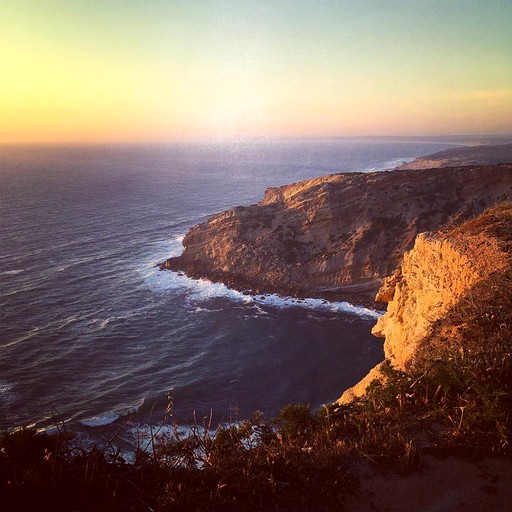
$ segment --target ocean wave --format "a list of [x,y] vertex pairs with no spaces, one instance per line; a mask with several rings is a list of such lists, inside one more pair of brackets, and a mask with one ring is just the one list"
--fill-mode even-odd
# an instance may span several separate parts
[[24,272],[24,269],[13,269],[15,270],[11,270],[0,272],[0,275],[16,275],[21,273]]
[[[94,263],[99,263],[108,261],[112,259],[115,255],[115,251],[104,251],[100,253],[95,255],[76,258],[72,258],[64,264],[61,263],[57,266],[52,268],[53,272],[61,273],[73,268]],[[89,278],[87,275],[84,277]],[[106,270],[102,272],[106,273]],[[97,275],[97,271],[94,273]]]
[[169,240],[156,242],[152,245],[159,250],[154,252],[151,260],[145,260],[139,268],[145,280],[145,284],[154,291],[161,293],[171,291],[184,292],[186,301],[196,313],[208,311],[208,308],[198,307],[197,303],[202,303],[215,298],[226,298],[236,302],[241,302],[245,304],[254,304],[258,313],[264,316],[267,312],[258,306],[262,305],[277,308],[300,308],[333,313],[345,313],[366,318],[378,318],[383,313],[365,307],[354,305],[348,302],[329,302],[323,299],[309,298],[300,299],[272,294],[249,295],[232,289],[221,283],[214,283],[206,279],[191,279],[182,272],[168,271],[160,271],[156,264],[168,258],[180,255],[184,249],[182,243],[185,235],[181,234]]
[[78,322],[72,327],[72,331],[78,333],[96,333],[105,329],[116,317],[109,317],[107,318],[95,318],[83,319]]
[[[138,446],[144,450],[150,452],[153,446],[152,441],[155,437],[183,438],[195,433],[202,438],[206,433],[212,438],[216,436],[217,429],[211,428],[207,429],[201,425],[181,425],[158,423],[152,424],[140,423],[134,424],[125,432],[129,435],[127,437],[135,441],[134,446]],[[222,426],[228,426],[228,423],[223,423]]]
[[1,345],[0,344],[0,348],[6,348],[17,345],[19,343],[26,341],[30,339],[34,336],[39,333],[41,329],[38,327],[34,327],[34,328],[24,335],[11,341],[5,343]]
[[[136,451],[142,451],[151,455],[155,445],[155,441],[169,439],[184,439],[190,436],[197,436],[203,438],[206,434],[211,438],[215,437],[218,431],[219,427],[225,427],[236,425],[236,422],[225,422],[221,423],[214,428],[212,424],[209,429],[202,425],[179,425],[172,423],[146,423],[130,422],[117,429],[111,447],[116,449],[121,457],[129,464],[136,463]],[[103,436],[100,440],[95,434],[90,431],[82,431],[78,430],[74,432],[80,441],[82,446],[104,446],[105,440]],[[94,427],[102,427],[111,423],[98,423],[94,422],[90,424],[83,422],[89,420],[84,420],[80,422],[83,426]],[[197,467],[201,467],[200,462]]]
[[180,272],[157,270],[146,277],[146,283],[153,291],[162,293],[170,291],[178,291],[184,293],[186,302],[194,306],[194,311],[198,302],[204,302],[216,298],[228,298],[235,301],[251,302],[252,298],[228,287],[221,283],[214,283],[205,279],[193,279]]
[[79,423],[86,426],[94,427],[107,425],[112,423],[119,419],[120,415],[112,411],[102,415],[94,416],[85,419],[79,420]]
[[14,296],[21,293],[35,291],[43,285],[47,279],[41,279],[38,281],[33,281],[26,285],[23,282],[21,287],[13,290],[7,291],[9,292],[0,293],[0,298],[5,298]]
[[90,315],[87,317],[82,317],[76,321],[72,328],[72,332],[84,333],[82,332],[93,333],[104,330],[109,324],[120,321],[130,319],[143,314],[147,312],[150,307],[148,304],[140,307],[125,310],[121,313],[114,313],[110,311],[106,311],[105,309],[99,309],[96,314],[99,316]]
[[57,331],[65,327],[70,324],[74,323],[78,319],[77,315],[71,315],[65,318],[53,321],[41,326],[37,326],[33,328],[25,334],[15,339],[0,346],[0,348],[7,348],[18,344],[19,343],[29,340],[35,336],[43,332],[56,330]]
[[0,380],[0,404],[3,407],[7,407],[15,403],[16,399],[16,394],[12,391],[13,387],[13,384],[4,380]]
[[130,414],[137,413],[145,401],[142,399],[134,402],[104,413],[92,416],[78,421],[81,425],[92,427],[104,426],[113,423],[119,419]]
[[[334,313],[346,313],[366,318],[378,318],[383,313],[361,306],[357,306],[348,302],[329,302],[323,299],[304,298],[300,299],[272,294],[249,295],[229,288],[224,283],[214,283],[206,279],[193,279],[187,276],[182,272],[176,272],[168,270],[162,271],[156,266],[156,262],[161,262],[168,258],[180,255],[183,251],[183,244],[184,234],[180,234],[169,240],[162,240],[153,243],[153,247],[158,248],[158,254],[153,253],[152,260],[145,260],[139,268],[143,275],[146,285],[156,292],[178,291],[186,294],[186,301],[194,307],[194,312],[205,312],[208,308],[198,307],[196,302],[204,302],[216,298],[225,298],[246,304],[252,303],[277,308],[304,308],[319,311]],[[266,314],[265,310],[258,308],[258,314]]]
[[192,311],[195,313],[210,313],[221,312],[224,310],[220,309],[212,309],[199,306],[198,306]]

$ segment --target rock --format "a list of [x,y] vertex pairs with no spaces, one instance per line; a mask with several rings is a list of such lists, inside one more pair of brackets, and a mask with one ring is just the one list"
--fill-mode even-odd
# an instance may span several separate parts
[[238,290],[250,289],[254,293],[274,292],[287,295],[321,297],[330,300],[348,300],[355,303],[371,305],[384,277],[393,274],[404,252],[411,248],[418,233],[431,230],[448,223],[465,219],[482,211],[485,207],[512,196],[512,164],[504,165],[405,171],[335,174],[267,190],[264,199],[256,205],[234,208],[214,216],[189,230],[183,242],[185,248],[182,255],[163,262],[161,268],[185,271],[190,277],[200,277],[222,282]]
[[381,369],[384,362],[381,362],[371,369],[367,375],[360,381],[354,386],[346,390],[340,398],[336,401],[336,405],[346,405],[350,403],[359,397],[363,396],[368,386],[375,380],[382,382],[384,381],[385,377],[381,372]]
[[[385,282],[379,294],[380,300],[389,299],[387,311],[377,322],[372,331],[374,335],[385,338],[384,349],[386,359],[394,369],[406,371],[420,360],[419,352],[429,345],[452,343],[459,343],[462,351],[469,334],[466,317],[487,315],[491,323],[484,335],[491,336],[493,311],[504,313],[501,308],[506,307],[509,314],[512,301],[512,203],[508,202],[497,206],[477,217],[460,225],[431,234],[418,235],[413,249],[404,255],[398,272]],[[375,379],[382,380],[379,364],[363,380],[344,393],[337,403],[345,404],[364,394],[367,386]],[[500,330],[505,324],[497,321],[496,329]]]
[[380,302],[389,303],[393,299],[395,292],[397,283],[399,282],[402,276],[401,268],[399,266],[393,275],[385,278],[382,283],[381,287],[378,292],[375,299],[376,302]]

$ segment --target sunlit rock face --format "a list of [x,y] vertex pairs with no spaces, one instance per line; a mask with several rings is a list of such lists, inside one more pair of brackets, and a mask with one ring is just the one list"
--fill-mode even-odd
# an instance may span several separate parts
[[207,221],[192,228],[184,238],[184,254],[161,263],[161,268],[185,271],[190,277],[205,277],[215,281],[221,281],[236,289],[350,300],[356,303],[371,304],[385,276],[392,275],[404,253],[411,248],[418,233],[430,231],[448,223],[463,220],[512,195],[512,165],[447,168],[413,171],[335,174],[267,190],[264,199],[256,205],[234,208],[214,216]]
[[[377,298],[388,303],[387,311],[378,321],[371,331],[374,335],[385,338],[384,349],[386,358],[394,369],[404,370],[417,363],[418,347],[424,349],[426,345],[441,344],[455,341],[463,350],[469,315],[491,315],[494,308],[510,307],[512,296],[512,202],[504,203],[461,225],[445,229],[433,234],[421,234],[417,236],[413,249],[405,254],[397,271],[385,280]],[[382,379],[378,365],[363,380],[343,394],[337,403],[345,404],[364,394],[366,387],[375,379]]]

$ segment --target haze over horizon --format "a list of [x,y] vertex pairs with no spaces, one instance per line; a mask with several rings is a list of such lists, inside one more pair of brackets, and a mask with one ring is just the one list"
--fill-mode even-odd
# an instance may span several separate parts
[[416,2],[403,0],[321,1],[272,2],[265,0],[171,2],[164,0],[145,1],[15,0],[0,4],[0,99],[0,142],[160,142],[175,140],[245,137],[511,134],[512,125],[512,2],[504,0],[464,0]]

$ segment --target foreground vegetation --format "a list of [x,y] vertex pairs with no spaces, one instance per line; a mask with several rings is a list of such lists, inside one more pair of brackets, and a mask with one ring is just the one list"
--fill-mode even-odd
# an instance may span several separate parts
[[[206,426],[195,426],[185,434],[176,428],[173,433],[155,434],[135,454],[135,461],[127,464],[116,447],[84,449],[76,446],[70,434],[65,432],[49,435],[26,429],[4,434],[0,447],[0,493],[4,510],[154,511],[342,510],[345,497],[357,489],[357,476],[363,466],[398,474],[405,474],[419,468],[424,453],[470,456],[490,454],[510,455],[511,417],[511,347],[504,337],[483,353],[469,355],[447,351],[439,352],[429,365],[420,371],[398,372],[386,365],[387,383],[371,385],[365,398],[349,406],[312,413],[306,405],[285,406],[276,420],[268,421],[257,415],[246,421],[220,428],[213,435]],[[508,317],[508,336],[512,325]]]

